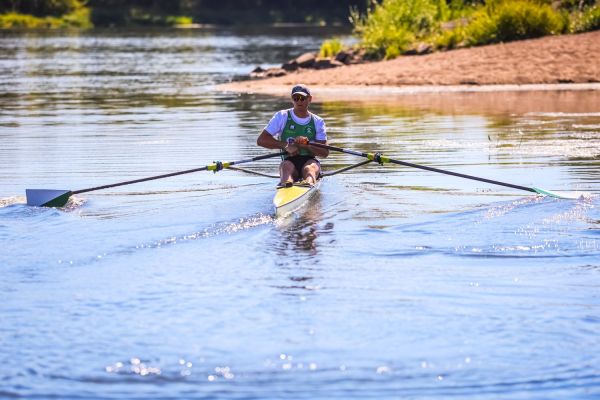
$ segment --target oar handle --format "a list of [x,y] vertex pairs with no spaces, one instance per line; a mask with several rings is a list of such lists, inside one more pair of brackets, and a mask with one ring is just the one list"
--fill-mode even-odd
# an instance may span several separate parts
[[382,163],[388,162],[391,163],[429,171],[483,182],[536,193],[538,192],[533,188],[513,184],[474,176],[441,169],[393,159],[384,156],[378,153],[376,154],[359,152],[338,147],[323,144],[310,141],[309,144],[313,146],[344,153],[363,157]]
[[282,153],[270,153],[267,154],[247,159],[229,162],[218,162],[202,167],[154,176],[132,180],[99,186],[80,190],[72,191],[72,194],[79,194],[104,189],[127,185],[153,180],[202,171],[212,170],[212,171],[216,172],[222,169],[235,165],[276,157],[280,157]]

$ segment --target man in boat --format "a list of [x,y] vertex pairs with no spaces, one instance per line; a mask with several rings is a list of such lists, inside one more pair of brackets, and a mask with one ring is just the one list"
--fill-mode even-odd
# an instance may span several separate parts
[[302,179],[311,186],[315,184],[321,173],[321,166],[316,157],[325,158],[329,153],[328,149],[317,148],[308,144],[308,141],[313,141],[318,143],[327,144],[326,128],[324,120],[315,114],[308,111],[312,98],[309,88],[299,83],[292,88],[291,97],[293,108],[279,111],[275,114],[256,140],[258,145],[270,149],[279,149],[285,152],[282,156],[283,160],[279,167],[280,175],[280,187],[290,187],[294,182]]

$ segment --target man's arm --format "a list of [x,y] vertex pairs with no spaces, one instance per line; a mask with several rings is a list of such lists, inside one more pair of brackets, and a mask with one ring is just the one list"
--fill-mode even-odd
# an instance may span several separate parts
[[[320,158],[324,158],[328,157],[329,153],[329,150],[324,148],[316,147],[309,145],[307,146],[306,146],[314,155],[319,157]],[[325,144],[327,144],[327,140],[315,140],[316,143]]]
[[[297,137],[295,142],[297,147],[300,148],[309,150],[312,154],[320,158],[326,158],[329,154],[329,150],[318,147],[310,146],[312,145],[302,144],[308,142],[308,138],[301,136],[303,137]],[[314,142],[322,144],[327,144],[327,140],[315,140]]]
[[291,156],[292,156],[298,153],[298,149],[297,145],[289,145],[286,143],[278,140],[273,137],[270,133],[265,130],[263,130],[259,136],[257,140],[257,145],[270,149],[274,149],[283,150],[287,152]]

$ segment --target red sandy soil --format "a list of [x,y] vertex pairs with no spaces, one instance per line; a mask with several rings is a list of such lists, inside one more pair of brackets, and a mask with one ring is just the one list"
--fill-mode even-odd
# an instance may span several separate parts
[[600,30],[581,34],[554,36],[429,54],[420,56],[402,56],[393,60],[367,63],[324,70],[302,70],[282,77],[230,83],[219,87],[226,91],[286,94],[291,86],[300,82],[327,92],[338,89],[346,93],[377,91],[382,88],[396,90],[409,87],[411,91],[421,91],[428,87],[443,91],[482,90],[512,90],[519,85],[531,86],[535,90],[572,89],[600,90]]

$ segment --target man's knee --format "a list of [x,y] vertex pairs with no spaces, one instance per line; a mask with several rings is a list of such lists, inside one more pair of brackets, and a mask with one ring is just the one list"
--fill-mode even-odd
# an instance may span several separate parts
[[296,168],[293,162],[289,161],[290,160],[285,160],[280,164],[280,168],[283,170],[290,172],[295,172]]
[[303,174],[305,174],[309,173],[316,176],[318,175],[320,168],[320,167],[317,161],[311,160],[306,163],[303,167]]
[[280,172],[287,174],[291,176],[296,180],[298,176],[298,172],[294,163],[288,160],[284,160],[280,165]]

